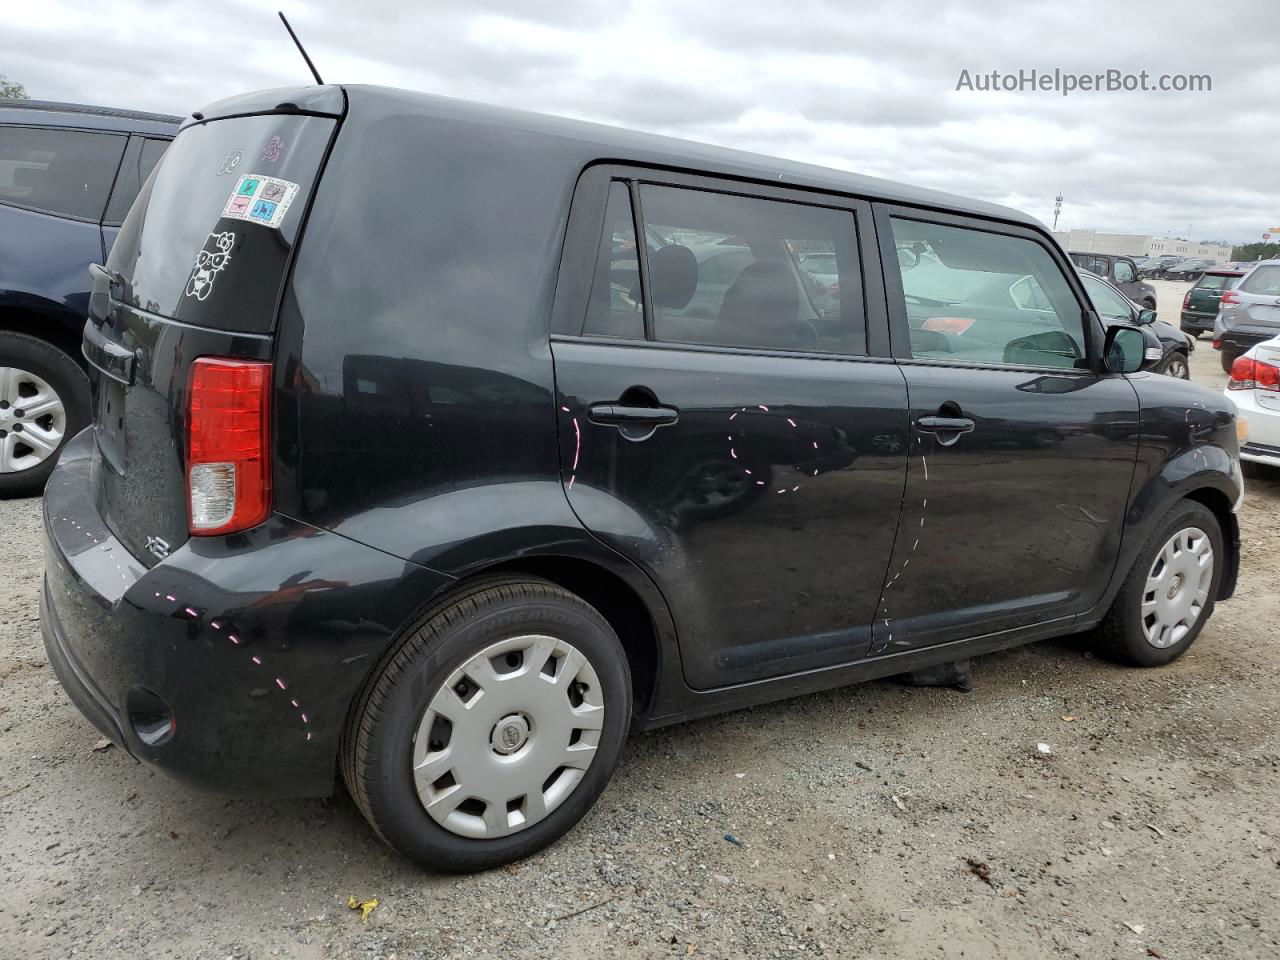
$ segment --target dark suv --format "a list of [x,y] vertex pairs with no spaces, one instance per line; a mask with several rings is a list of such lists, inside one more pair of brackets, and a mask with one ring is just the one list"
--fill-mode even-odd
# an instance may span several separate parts
[[[192,115],[139,197],[95,286],[84,344],[97,372],[96,423],[67,446],[45,492],[42,622],[49,657],[72,700],[109,737],[135,757],[195,785],[238,795],[328,795],[337,771],[381,838],[422,865],[471,871],[530,854],[566,832],[604,790],[629,732],[1085,630],[1107,654],[1132,665],[1165,665],[1187,649],[1236,580],[1240,475],[1233,404],[1215,391],[1138,370],[1160,362],[1150,327],[1100,323],[1075,270],[1042,223],[1005,208],[837,171],[580,123],[379,88],[326,86],[237,97]],[[822,308],[801,257],[833,255]],[[735,253],[709,271],[692,251],[717,245]]]
[[81,105],[0,99],[0,496],[39,493],[63,444],[89,422],[89,389],[80,345],[90,291],[89,264],[102,264],[137,193],[177,130],[179,118]]
[[1133,258],[1117,255],[1079,252],[1072,252],[1068,255],[1081,268],[1107,280],[1115,286],[1127,297],[1145,309],[1157,310],[1157,303],[1155,288],[1141,279],[1138,266]]

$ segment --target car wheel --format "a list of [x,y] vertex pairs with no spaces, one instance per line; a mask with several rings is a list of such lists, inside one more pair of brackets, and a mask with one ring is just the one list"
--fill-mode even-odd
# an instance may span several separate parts
[[1233,365],[1239,354],[1229,353],[1222,350],[1220,357],[1223,372],[1230,373]]
[[378,835],[395,850],[425,868],[453,872],[469,872],[496,867],[530,855],[561,837],[585,815],[610,780],[629,728],[632,696],[628,661],[614,630],[592,606],[556,585],[538,579],[485,578],[427,616],[379,665],[348,718],[341,747],[342,773],[353,798]]
[[1188,380],[1190,379],[1189,367],[1187,355],[1180,353],[1175,353],[1171,356],[1162,372],[1168,376]]
[[64,352],[44,341],[24,334],[0,331],[0,497],[39,495],[52,470],[63,444],[89,423],[89,400],[88,379],[76,362]]
[[1221,529],[1214,514],[1204,505],[1185,499],[1172,509],[1145,544],[1096,634],[1098,652],[1112,659],[1134,666],[1160,666],[1174,661],[1188,649],[1212,614],[1224,558]]
[[1151,310],[1157,310],[1157,305],[1154,299],[1150,298],[1147,298],[1142,301],[1145,308]]

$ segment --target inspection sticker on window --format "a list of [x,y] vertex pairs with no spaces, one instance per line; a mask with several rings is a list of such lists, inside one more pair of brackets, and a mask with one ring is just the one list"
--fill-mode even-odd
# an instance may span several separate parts
[[248,174],[241,176],[222,212],[222,217],[242,220],[278,229],[299,188],[298,184],[263,175]]

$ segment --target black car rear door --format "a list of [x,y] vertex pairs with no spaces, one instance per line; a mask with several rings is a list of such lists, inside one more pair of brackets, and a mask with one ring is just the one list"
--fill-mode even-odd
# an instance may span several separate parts
[[[907,400],[903,375],[889,357],[881,280],[868,204],[832,197],[633,169],[596,167],[584,174],[575,200],[556,304],[554,351],[564,488],[577,517],[597,536],[643,568],[661,589],[675,618],[685,678],[693,688],[706,689],[852,662],[866,653],[897,523],[906,464]],[[835,254],[839,282],[820,288],[798,262],[809,251]]]

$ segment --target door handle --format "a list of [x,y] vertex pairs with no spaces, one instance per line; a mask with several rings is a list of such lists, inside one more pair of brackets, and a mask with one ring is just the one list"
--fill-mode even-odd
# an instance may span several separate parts
[[959,434],[972,432],[975,428],[975,421],[969,418],[963,417],[926,416],[917,419],[917,426],[922,432],[935,433],[954,433]]
[[678,411],[674,408],[662,406],[634,406],[611,403],[597,403],[590,406],[588,410],[588,417],[591,422],[603,425],[630,426],[658,426],[674,424],[678,418]]

